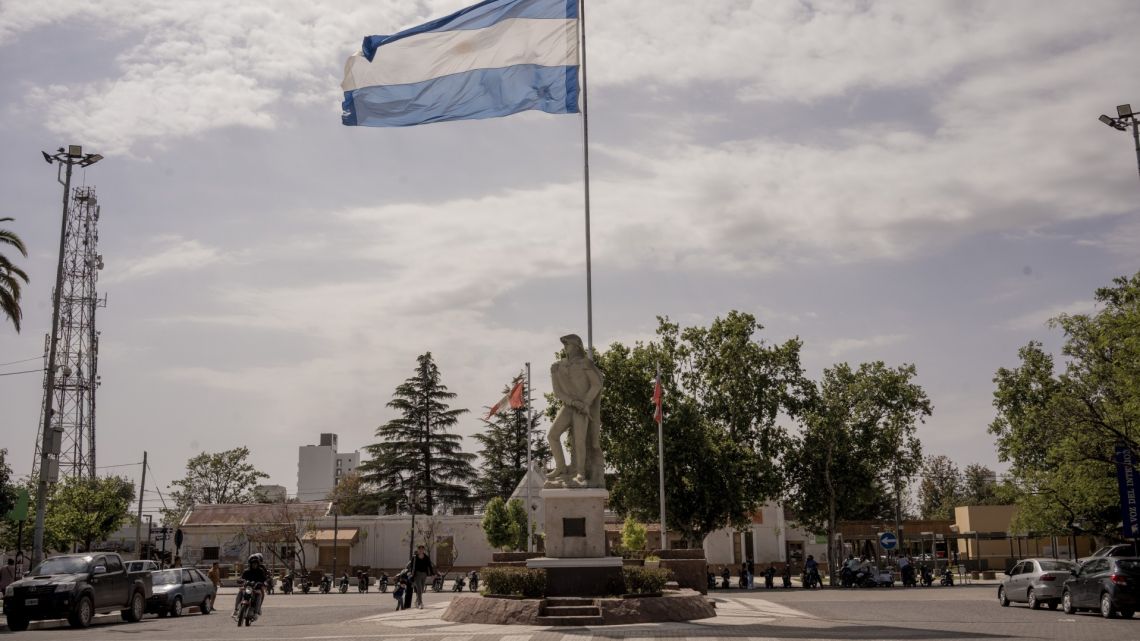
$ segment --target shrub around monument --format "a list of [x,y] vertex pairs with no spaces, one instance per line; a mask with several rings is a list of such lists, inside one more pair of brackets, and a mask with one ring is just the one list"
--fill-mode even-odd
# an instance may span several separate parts
[[672,577],[672,573],[669,569],[653,568],[648,568],[637,566],[627,566],[622,568],[624,584],[624,594],[645,594],[660,593],[666,584]]
[[545,595],[546,579],[546,572],[542,569],[533,569],[507,566],[509,567],[490,567],[483,569],[480,573],[486,587],[485,595],[520,596],[531,598],[540,598]]

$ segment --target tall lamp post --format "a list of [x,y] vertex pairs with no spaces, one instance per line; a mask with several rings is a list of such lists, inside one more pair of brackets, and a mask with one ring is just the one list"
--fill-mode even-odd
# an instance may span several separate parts
[[1137,157],[1137,164],[1138,174],[1140,174],[1140,112],[1134,112],[1130,104],[1117,105],[1117,117],[1114,118],[1103,114],[1098,119],[1106,125],[1118,130],[1127,132],[1130,126],[1135,143],[1135,149]]
[[39,474],[36,493],[36,507],[32,559],[33,568],[43,559],[44,522],[48,487],[58,473],[58,460],[62,437],[52,429],[53,407],[53,398],[55,390],[55,368],[60,331],[60,307],[63,282],[64,258],[67,232],[68,206],[73,166],[88,167],[104,159],[100,154],[84,154],[80,145],[69,145],[66,151],[61,146],[54,155],[41,152],[46,163],[58,163],[57,180],[64,187],[62,199],[62,216],[56,278],[53,296],[53,309],[47,370],[45,377],[43,420],[40,449]]

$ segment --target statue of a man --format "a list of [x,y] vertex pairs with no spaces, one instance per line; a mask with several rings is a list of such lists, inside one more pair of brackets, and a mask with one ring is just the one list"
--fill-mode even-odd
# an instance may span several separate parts
[[[554,395],[563,403],[547,435],[556,467],[547,477],[547,487],[605,487],[604,464],[600,443],[600,426],[602,375],[600,371],[587,355],[579,336],[571,334],[561,338],[567,356],[553,365],[551,371]],[[568,467],[560,437],[569,430],[571,435],[572,464]]]

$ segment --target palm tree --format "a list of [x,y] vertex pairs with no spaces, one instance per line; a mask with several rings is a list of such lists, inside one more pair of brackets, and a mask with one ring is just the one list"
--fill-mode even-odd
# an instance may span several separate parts
[[[0,312],[12,322],[17,332],[19,332],[22,315],[20,304],[22,281],[26,284],[29,280],[26,273],[10,261],[8,257],[0,252]],[[26,258],[27,252],[24,243],[15,233],[0,227],[0,250],[5,245],[11,245]],[[8,222],[15,219],[9,217],[0,217],[0,223]]]

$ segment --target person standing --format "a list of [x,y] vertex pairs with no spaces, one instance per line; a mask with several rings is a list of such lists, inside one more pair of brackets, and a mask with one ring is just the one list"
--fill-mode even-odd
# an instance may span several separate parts
[[16,567],[14,558],[9,558],[5,566],[0,569],[0,592],[3,592],[7,587],[16,580]]
[[221,586],[220,575],[220,567],[218,562],[214,562],[208,572],[207,576],[216,589]]
[[427,577],[435,574],[435,569],[427,553],[424,545],[420,545],[417,549],[416,554],[413,560],[413,584],[416,601],[415,606],[420,609],[423,609],[423,594]]

